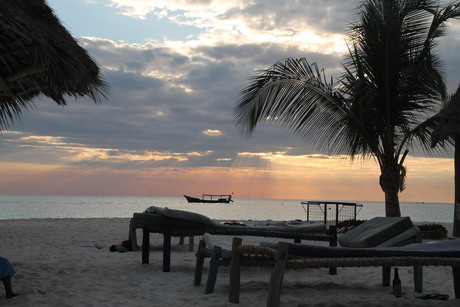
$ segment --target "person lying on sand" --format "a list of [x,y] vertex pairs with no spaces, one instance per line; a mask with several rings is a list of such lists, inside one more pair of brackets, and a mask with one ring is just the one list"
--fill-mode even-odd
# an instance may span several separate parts
[[13,266],[8,259],[0,256],[0,278],[4,286],[6,294],[6,298],[9,299],[18,295],[18,294],[13,291],[12,286],[11,278],[15,275],[15,270]]

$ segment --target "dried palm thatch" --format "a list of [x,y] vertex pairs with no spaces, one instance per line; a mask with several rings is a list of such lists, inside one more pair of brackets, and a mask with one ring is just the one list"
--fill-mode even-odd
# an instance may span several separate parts
[[99,67],[87,52],[62,25],[51,9],[44,0],[0,0],[0,132],[14,120],[19,118],[22,110],[33,104],[32,99],[42,94],[50,98],[60,105],[65,105],[70,97],[77,98],[87,96],[97,103],[103,98],[107,98],[108,87],[102,78]]

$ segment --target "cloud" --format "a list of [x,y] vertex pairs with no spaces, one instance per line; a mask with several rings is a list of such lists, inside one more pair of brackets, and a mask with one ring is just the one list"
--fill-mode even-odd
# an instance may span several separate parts
[[[347,25],[354,17],[355,1],[327,0],[318,5],[316,0],[294,1],[246,0],[213,1],[105,0],[115,12],[140,21],[156,18],[169,21],[176,26],[190,26],[200,30],[183,40],[176,40],[166,37],[162,40],[149,40],[153,32],[162,32],[161,28],[146,28],[144,35],[146,43],[131,43],[110,39],[109,35],[96,37],[90,33],[76,38],[102,67],[104,77],[111,87],[111,93],[108,101],[96,106],[87,99],[80,99],[63,108],[42,97],[36,100],[36,107],[25,112],[22,117],[1,140],[0,153],[2,161],[53,165],[57,164],[85,169],[133,170],[169,168],[177,170],[186,169],[194,174],[201,168],[224,173],[235,166],[240,171],[259,170],[257,178],[265,178],[264,169],[281,172],[285,169],[299,168],[308,174],[309,168],[324,167],[332,161],[327,156],[319,155],[296,135],[277,126],[261,124],[251,138],[247,140],[236,132],[233,116],[233,108],[238,98],[238,94],[247,84],[249,77],[288,57],[304,57],[324,68],[328,76],[339,77]],[[460,45],[456,35],[458,30],[453,28],[450,36],[439,45],[440,54],[445,57],[450,89],[457,85],[460,75],[456,68],[460,65],[456,51]]]
[[341,22],[343,26],[349,18],[349,14],[354,8],[356,3],[337,0],[319,4],[316,0],[308,0],[296,3],[288,1],[282,2],[270,0],[258,1],[231,0],[225,1],[212,0],[196,1],[175,0],[171,1],[151,0],[111,0],[112,6],[118,8],[122,14],[136,18],[146,19],[147,15],[152,14],[180,22],[189,22],[202,27],[216,27],[232,23],[246,28],[265,29],[285,27],[301,29],[308,25],[314,25],[322,29],[335,29],[331,25]]
[[221,136],[223,133],[223,132],[219,130],[207,129],[203,131],[203,135],[204,134],[208,136],[215,137]]
[[291,46],[295,45],[304,50],[317,51],[331,53],[346,49],[342,39],[347,23],[351,18],[355,2],[329,1],[325,4],[320,5],[314,0],[305,1],[295,4],[289,1],[284,2],[272,1],[149,1],[112,0],[111,6],[118,9],[119,13],[133,18],[146,19],[150,14],[162,19],[167,19],[174,24],[191,26],[202,29],[202,33],[196,37],[200,44],[215,45],[230,41],[239,45],[251,42],[263,43],[268,41]]

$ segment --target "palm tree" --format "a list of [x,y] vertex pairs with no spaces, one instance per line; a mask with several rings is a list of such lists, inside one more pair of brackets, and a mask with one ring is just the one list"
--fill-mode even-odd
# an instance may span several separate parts
[[441,7],[438,0],[367,0],[358,6],[358,20],[351,25],[348,45],[349,51],[343,62],[343,73],[336,82],[326,77],[323,71],[303,58],[297,59],[289,58],[272,66],[251,79],[249,84],[241,93],[235,108],[236,127],[243,133],[250,135],[258,123],[263,121],[277,123],[291,130],[323,152],[330,154],[347,154],[353,159],[359,155],[365,158],[374,158],[380,166],[380,185],[385,195],[385,210],[387,216],[400,216],[399,194],[405,187],[404,179],[406,174],[404,162],[410,148],[416,145],[430,151],[430,136],[436,124],[432,117],[441,102],[446,96],[446,88],[439,56],[433,52],[437,39],[445,34],[445,21],[460,16],[460,2]]
[[454,201],[453,230],[452,235],[455,237],[460,237],[460,85],[454,95],[453,94],[450,98],[439,113],[438,125],[432,136],[432,142],[431,146],[434,147],[439,144],[444,147],[448,144],[454,144],[454,188],[455,186]]

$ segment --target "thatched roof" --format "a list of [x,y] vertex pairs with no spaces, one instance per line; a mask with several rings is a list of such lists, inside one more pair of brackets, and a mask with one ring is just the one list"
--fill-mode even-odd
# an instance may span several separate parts
[[65,105],[69,96],[77,97],[88,96],[96,103],[100,101],[101,97],[106,97],[108,87],[102,79],[98,65],[63,26],[44,0],[0,0],[0,132],[12,120],[18,117],[23,109],[32,103],[31,100],[38,95],[42,94],[50,98],[60,105]]
[[441,111],[439,123],[438,127],[435,130],[432,135],[432,147],[436,146],[437,143],[451,138],[453,139],[456,135],[460,135],[460,85],[455,94],[451,98],[446,107]]

